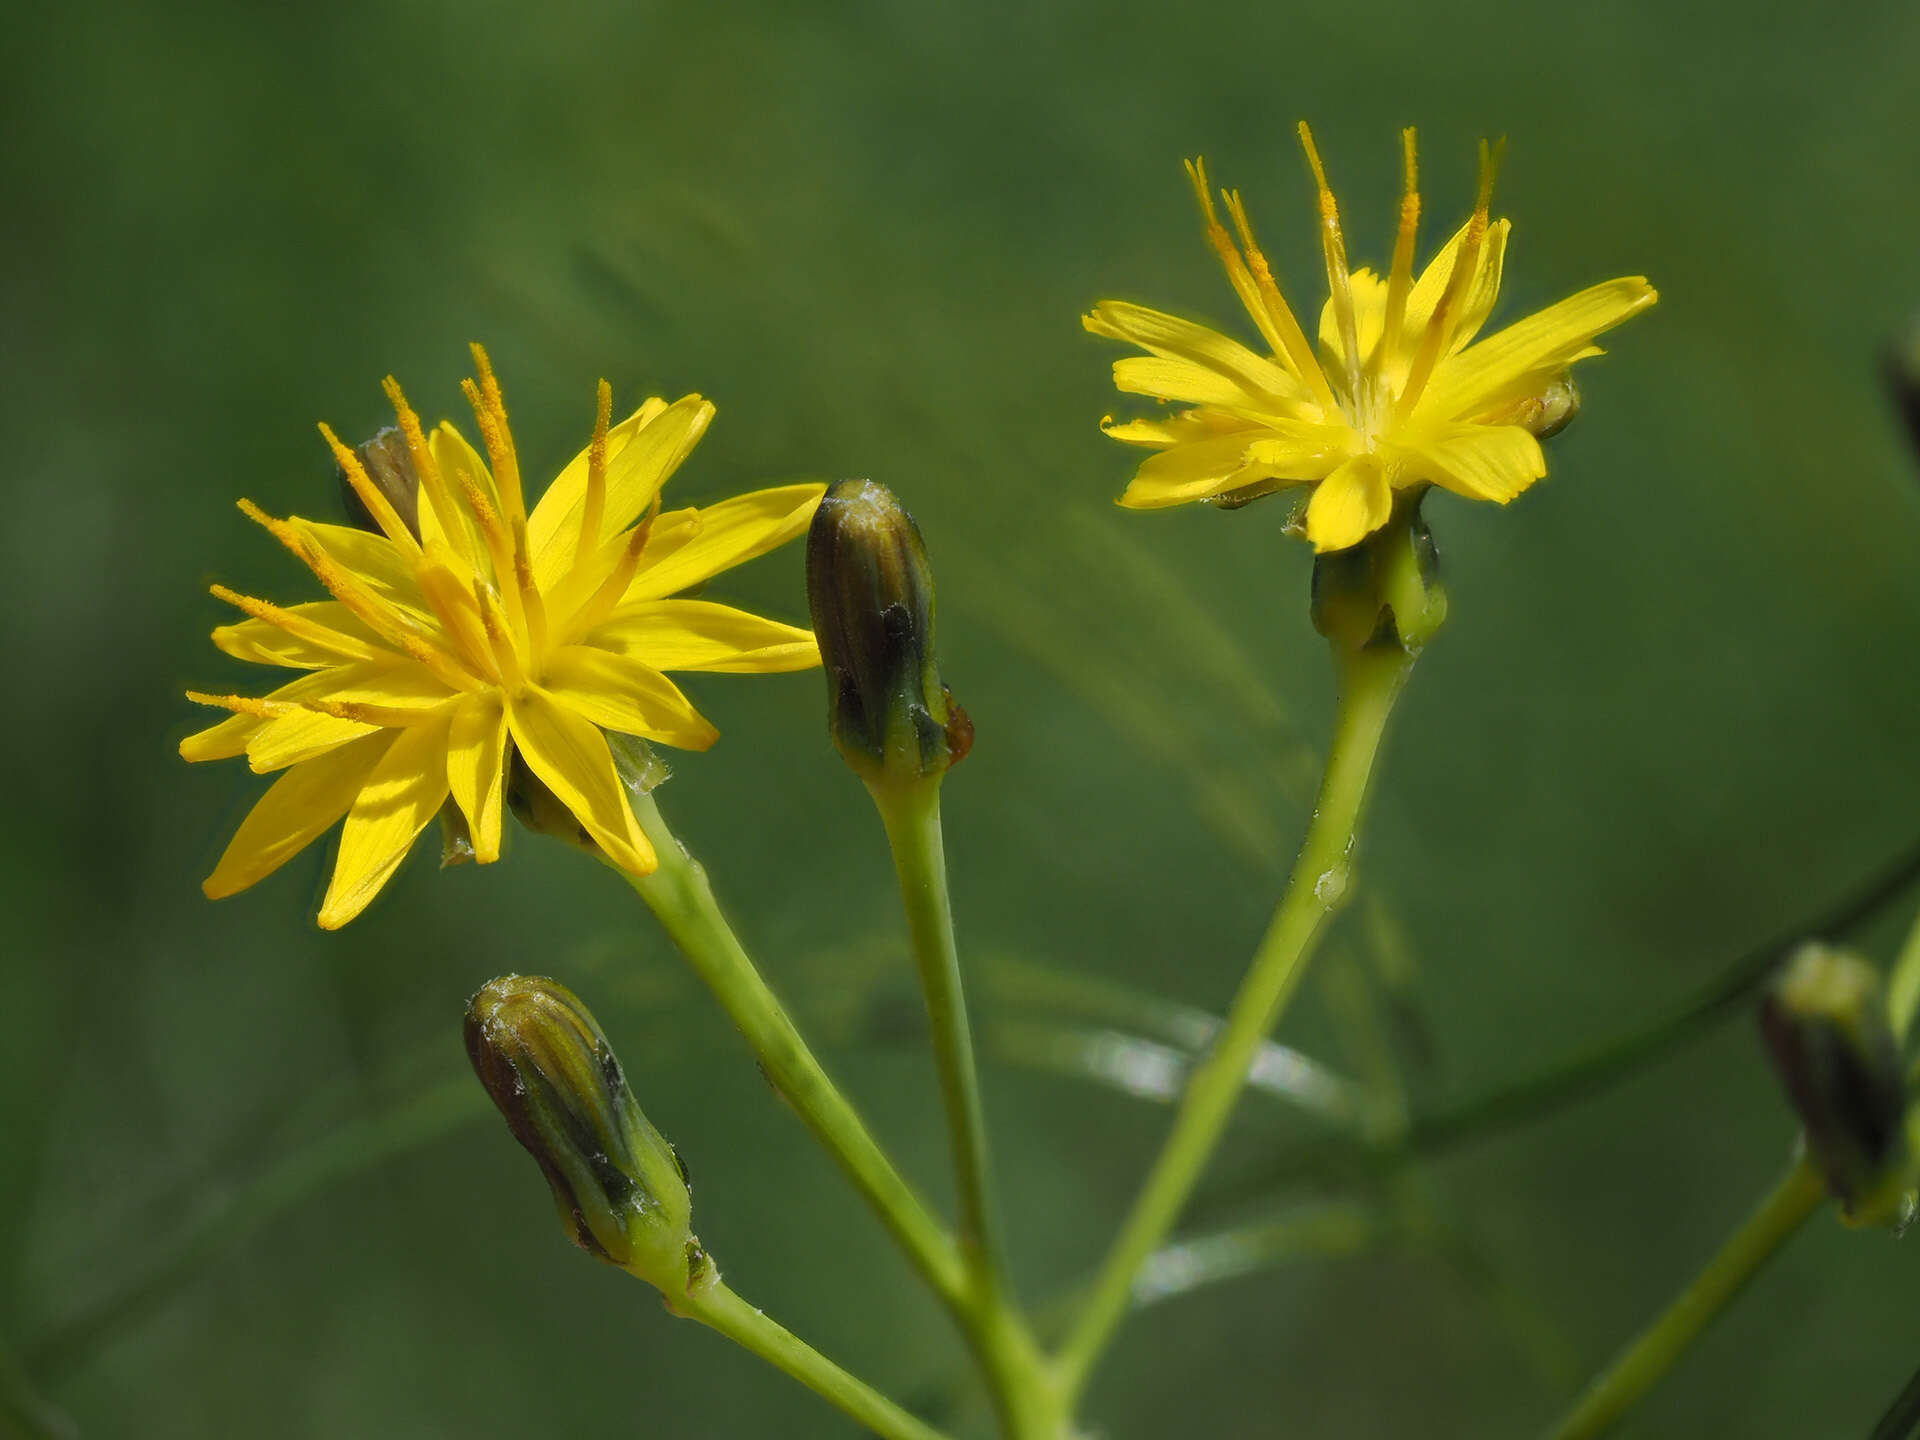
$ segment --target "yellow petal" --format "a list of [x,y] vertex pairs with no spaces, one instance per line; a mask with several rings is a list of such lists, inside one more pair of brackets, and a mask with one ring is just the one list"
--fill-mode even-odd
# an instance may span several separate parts
[[655,523],[635,577],[624,598],[629,601],[667,597],[772,549],[805,532],[826,486],[818,484],[803,484],[755,491],[699,510],[681,510],[661,515]]
[[619,608],[610,619],[586,636],[584,643],[640,662],[657,671],[693,670],[738,673],[764,673],[812,668],[821,662],[814,633],[724,605],[704,601],[667,599],[639,602]]
[[1349,548],[1385,524],[1391,514],[1392,502],[1390,487],[1375,456],[1361,455],[1347,461],[1317,485],[1307,509],[1306,522],[1307,534],[1318,553]]
[[[232,757],[246,753],[251,742],[291,708],[319,698],[365,674],[367,667],[335,665],[327,670],[305,675],[256,700],[232,696],[231,707],[241,712],[204,731],[191,735],[181,742],[179,749],[183,758],[194,762]],[[394,663],[405,664],[399,657],[394,657]]]
[[240,660],[300,669],[317,669],[356,660],[372,660],[385,649],[377,636],[344,605],[337,601],[322,601],[275,608],[275,619],[255,618],[216,628],[212,633],[213,643],[222,651]]
[[244,754],[249,740],[269,723],[269,718],[242,712],[233,714],[212,726],[188,736],[179,743],[178,751],[182,758],[190,762],[199,762],[230,758]]
[[491,863],[500,857],[502,834],[502,808],[508,729],[504,703],[499,693],[489,691],[467,697],[452,711],[447,748],[447,770],[451,794],[465,816],[478,863]]
[[[1442,353],[1450,354],[1465,346],[1480,330],[1495,303],[1502,280],[1505,253],[1512,223],[1504,219],[1492,222],[1484,235],[1468,290],[1452,309],[1447,325],[1449,337]],[[1407,361],[1415,353],[1453,274],[1471,222],[1461,227],[1427,266],[1409,293],[1401,355]]]
[[301,707],[269,721],[246,745],[250,766],[260,774],[303,761],[376,728],[400,728],[428,723],[439,718],[436,712],[446,706],[455,693],[420,666],[402,658],[395,663],[341,666],[309,677],[316,683],[297,697]]
[[1216,409],[1194,409],[1177,412],[1165,417],[1118,422],[1109,417],[1102,421],[1101,429],[1108,437],[1131,444],[1161,447],[1235,433],[1251,435],[1259,431],[1259,423]]
[[615,863],[635,874],[649,874],[658,866],[655,854],[636,823],[605,739],[600,730],[536,687],[530,687],[510,699],[508,715],[514,742],[534,773],[548,786]]
[[364,910],[399,866],[419,832],[434,819],[449,795],[447,755],[448,725],[444,717],[437,723],[400,731],[360,789],[348,813],[330,886],[317,919],[323,929],[338,929]]
[[636,659],[588,646],[566,646],[549,657],[542,674],[542,688],[576,714],[602,728],[693,750],[705,750],[718,738],[718,731],[696,711],[687,697],[659,671]]
[[1114,385],[1121,392],[1187,404],[1222,406],[1263,415],[1292,416],[1295,407],[1273,404],[1269,398],[1252,396],[1226,376],[1210,368],[1182,359],[1157,356],[1134,356],[1113,362]]
[[1343,460],[1353,440],[1347,428],[1295,422],[1174,446],[1144,461],[1119,503],[1129,508],[1159,508],[1211,497],[1265,481],[1296,482],[1320,479]]
[[371,722],[299,709],[266,722],[249,740],[246,747],[250,768],[256,773],[265,774],[313,759],[349,742],[383,727]]
[[1507,503],[1547,472],[1539,440],[1521,426],[1459,423],[1432,427],[1395,441],[1392,449],[1407,471],[1469,498]]
[[392,734],[375,733],[289,770],[269,788],[245,818],[203,887],[209,898],[224,898],[244,889],[273,872],[346,813],[360,789],[393,742]]
[[1533,372],[1565,367],[1600,334],[1656,302],[1657,294],[1643,277],[1624,277],[1595,286],[1528,317],[1442,361],[1413,413],[1442,420],[1465,418],[1517,397],[1509,393],[1515,386],[1529,383]]
[[1306,387],[1283,367],[1208,327],[1144,307],[1118,301],[1102,301],[1082,321],[1088,331],[1134,344],[1164,358],[1184,360],[1214,371],[1244,391],[1248,399],[1280,414],[1302,414],[1311,404]]
[[[715,412],[713,404],[692,394],[663,409],[638,429],[616,455],[610,442],[606,476],[606,495],[599,539],[603,541],[637,522],[655,495],[702,437]],[[536,577],[543,590],[551,587],[574,563],[584,502],[586,466],[581,462],[576,484],[572,465],[551,485],[528,521],[528,539]]]
[[[1358,345],[1363,363],[1371,358],[1384,330],[1387,284],[1369,269],[1363,268],[1351,274],[1350,282],[1355,314]],[[1330,298],[1323,307],[1319,323],[1319,341],[1326,368],[1335,374],[1345,370],[1346,361],[1337,310]]]

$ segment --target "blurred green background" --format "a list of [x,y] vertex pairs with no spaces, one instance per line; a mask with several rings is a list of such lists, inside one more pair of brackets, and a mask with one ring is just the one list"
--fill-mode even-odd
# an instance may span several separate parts
[[[0,1333],[35,1388],[90,1436],[843,1435],[848,1424],[809,1395],[564,1246],[537,1175],[487,1113],[458,1048],[464,998],[498,971],[553,972],[596,1003],[654,1120],[691,1162],[698,1230],[737,1288],[863,1375],[980,1433],[945,1321],[755,1070],[626,889],[567,849],[522,837],[504,866],[439,872],[419,854],[370,913],[337,936],[312,926],[326,846],[218,906],[197,885],[260,783],[239,764],[188,768],[172,745],[204,720],[178,692],[251,680],[210,647],[211,580],[290,600],[310,589],[232,501],[325,516],[336,501],[316,418],[361,436],[385,421],[378,380],[394,370],[429,414],[454,413],[468,339],[485,339],[504,373],[528,470],[548,472],[585,440],[598,375],[624,399],[702,390],[721,415],[673,487],[683,504],[806,476],[873,475],[916,508],[940,574],[946,666],[980,733],[947,798],[961,934],[987,1014],[989,1105],[1021,1286],[1036,1299],[1068,1287],[1099,1255],[1167,1123],[1165,1108],[1070,1073],[1109,1016],[1039,1002],[1012,982],[1040,965],[1219,1010],[1263,924],[1301,826],[1331,694],[1283,504],[1138,515],[1112,507],[1133,457],[1098,434],[1114,353],[1076,323],[1094,299],[1132,297],[1245,328],[1200,234],[1178,161],[1198,151],[1246,194],[1283,275],[1319,306],[1311,201],[1290,127],[1312,120],[1347,208],[1355,261],[1386,258],[1401,124],[1421,125],[1432,231],[1465,213],[1476,138],[1508,135],[1509,316],[1609,275],[1647,272],[1664,298],[1582,372],[1587,404],[1543,484],[1506,512],[1435,499],[1454,615],[1402,707],[1361,871],[1381,906],[1349,912],[1283,1038],[1364,1081],[1393,1049],[1416,1113],[1446,1107],[1665,1012],[1747,947],[1815,912],[1914,838],[1920,593],[1915,475],[1875,383],[1875,349],[1920,298],[1920,13],[1911,5],[1262,5],[190,4],[11,6],[0,109],[0,407],[5,433],[5,1032],[0,1048]],[[1102,1370],[1087,1414],[1108,1436],[1528,1436],[1700,1262],[1784,1164],[1793,1129],[1743,1013],[1609,1087],[1421,1162],[1256,1183],[1264,1163],[1326,1128],[1273,1098],[1248,1100],[1203,1205],[1205,1224],[1332,1205],[1324,1249],[1141,1314]],[[818,676],[692,679],[725,738],[661,792],[765,966],[913,1177],[945,1196],[944,1145],[877,825],[823,738]],[[1821,1216],[1634,1419],[1635,1436],[1861,1436],[1920,1356],[1920,1253]],[[726,579],[726,597],[800,620],[800,555],[790,550]],[[1907,896],[1859,934],[1882,957],[1910,916]]]

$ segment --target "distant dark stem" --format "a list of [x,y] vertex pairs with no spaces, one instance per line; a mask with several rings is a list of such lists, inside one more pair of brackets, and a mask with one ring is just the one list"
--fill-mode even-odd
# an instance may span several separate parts
[[[1787,951],[1807,937],[1837,937],[1874,916],[1920,877],[1920,843],[1915,843],[1841,900],[1741,954],[1695,994],[1650,1024],[1580,1050],[1525,1077],[1499,1085],[1481,1095],[1414,1117],[1407,1130],[1380,1153],[1397,1163],[1410,1154],[1429,1156],[1510,1129],[1570,1102],[1594,1094],[1745,1010],[1748,1000]],[[1275,1186],[1320,1172],[1330,1162],[1355,1153],[1355,1141],[1345,1137],[1331,1137],[1282,1152],[1230,1186],[1203,1195],[1195,1210],[1199,1216],[1270,1192]]]
[[1920,1370],[1917,1369],[1871,1433],[1869,1440],[1910,1440],[1920,1429]]

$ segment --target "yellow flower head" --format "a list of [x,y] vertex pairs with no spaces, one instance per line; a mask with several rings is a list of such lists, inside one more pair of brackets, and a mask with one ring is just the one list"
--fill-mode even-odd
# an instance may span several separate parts
[[483,349],[473,346],[479,379],[465,382],[487,458],[444,422],[428,437],[393,378],[384,383],[401,425],[394,448],[418,489],[375,483],[360,455],[320,428],[377,533],[297,518],[274,519],[245,499],[239,506],[307,565],[333,598],[284,608],[215,585],[212,592],[250,617],[212,632],[215,644],[235,658],[310,672],[262,698],[191,693],[189,698],[236,713],[179,746],[190,762],[246,755],[256,773],[282,772],[242,823],[203,889],[213,899],[236,893],[268,875],[344,816],[339,855],[318,921],[337,929],[367,906],[450,796],[466,819],[478,862],[499,858],[506,765],[512,746],[611,860],[634,873],[650,873],[657,860],[633,815],[603,730],[704,750],[718,733],[662,671],[769,672],[810,668],[820,662],[812,633],[711,602],[671,597],[803,533],[825,487],[813,483],[759,491],[708,507],[659,513],[660,488],[702,436],[715,409],[696,394],[670,404],[653,397],[619,424],[610,424],[611,389],[601,382],[594,436],[528,513],[502,394]]
[[1590,288],[1476,342],[1498,293],[1510,222],[1489,220],[1494,161],[1482,145],[1478,198],[1472,216],[1416,279],[1412,263],[1420,213],[1414,131],[1403,131],[1405,186],[1391,266],[1384,281],[1368,269],[1349,271],[1339,212],[1309,130],[1299,128],[1317,190],[1330,297],[1321,314],[1316,352],[1283,297],[1236,191],[1220,192],[1239,243],[1218,219],[1202,161],[1187,164],[1213,247],[1269,351],[1264,356],[1206,327],[1123,301],[1102,301],[1083,321],[1087,329],[1148,351],[1113,366],[1118,389],[1191,406],[1164,418],[1102,423],[1108,435],[1158,451],[1144,462],[1119,503],[1151,509],[1202,499],[1234,503],[1302,483],[1314,487],[1304,518],[1317,552],[1351,547],[1387,522],[1396,492],[1433,483],[1471,498],[1506,503],[1546,472],[1538,438],[1544,409],[1566,400],[1570,364],[1599,352],[1592,339],[1657,300],[1644,277],[1619,278]]

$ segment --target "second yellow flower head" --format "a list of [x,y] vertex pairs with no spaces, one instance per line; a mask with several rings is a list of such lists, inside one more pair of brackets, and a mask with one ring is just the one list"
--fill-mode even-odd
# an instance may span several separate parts
[[1484,146],[1474,214],[1416,278],[1412,268],[1420,214],[1414,132],[1404,131],[1405,188],[1391,265],[1384,281],[1369,269],[1349,270],[1339,210],[1305,124],[1299,129],[1318,192],[1322,242],[1330,295],[1319,320],[1317,349],[1301,329],[1257,243],[1239,193],[1221,192],[1234,234],[1221,224],[1201,161],[1187,165],[1211,240],[1243,305],[1269,348],[1264,355],[1204,326],[1124,301],[1103,301],[1083,320],[1087,330],[1137,345],[1148,354],[1114,364],[1118,389],[1188,406],[1164,418],[1104,423],[1112,437],[1154,449],[1120,500],[1131,508],[1158,508],[1198,500],[1237,502],[1292,486],[1312,485],[1304,526],[1317,551],[1347,549],[1387,523],[1396,491],[1433,483],[1470,498],[1506,503],[1546,472],[1535,429],[1543,398],[1564,386],[1571,363],[1598,353],[1591,341],[1658,298],[1643,276],[1596,285],[1475,343],[1499,291],[1510,223],[1489,218],[1494,162]]

